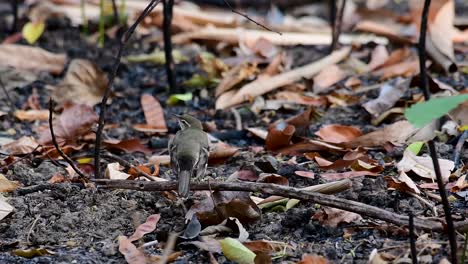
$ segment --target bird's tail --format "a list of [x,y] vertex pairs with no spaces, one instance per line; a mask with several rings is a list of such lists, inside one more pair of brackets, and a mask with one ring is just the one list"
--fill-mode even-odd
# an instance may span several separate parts
[[190,189],[189,189],[191,174],[192,173],[188,170],[182,170],[179,172],[178,185],[178,192],[179,196],[184,197],[184,198],[188,196],[189,192]]

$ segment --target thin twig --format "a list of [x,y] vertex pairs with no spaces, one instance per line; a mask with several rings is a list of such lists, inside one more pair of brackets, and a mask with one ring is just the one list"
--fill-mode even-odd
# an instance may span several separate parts
[[[9,164],[3,165],[4,166],[0,167],[0,170],[2,170],[6,168],[10,168],[13,165],[23,160],[27,159],[35,153],[42,145],[38,145],[29,153],[28,153],[22,157],[16,160]],[[17,156],[15,155],[10,155],[13,156]]]
[[177,93],[179,89],[176,85],[174,73],[174,67],[175,67],[172,54],[173,47],[172,46],[172,21],[174,0],[163,0],[163,29],[164,43],[165,61],[165,65],[167,78],[167,82],[169,86],[169,93],[173,94]]
[[112,0],[113,16],[115,26],[116,25],[120,24],[119,23],[119,12],[117,7],[116,0]]
[[[190,190],[207,190],[211,187],[212,190],[230,191],[247,191],[298,199],[336,208],[352,212],[398,225],[407,226],[409,220],[408,216],[402,215],[362,203],[336,197],[332,195],[327,195],[320,193],[302,190],[292,187],[273,184],[245,182],[210,182],[210,186],[206,183],[190,183]],[[174,181],[169,182],[128,181],[130,180],[117,180],[97,179],[95,182],[99,188],[116,189],[129,189],[143,191],[161,191],[176,190],[178,183]],[[415,227],[419,229],[441,232],[445,230],[444,226],[438,221],[426,219],[416,218],[414,220]],[[456,223],[457,229],[462,230],[468,229],[468,220]]]
[[0,86],[4,93],[8,103],[10,107],[10,113],[13,113],[16,109],[16,107],[7,90],[5,85],[4,85],[3,81],[0,76]]
[[464,144],[468,137],[468,130],[465,130],[460,136],[457,142],[454,152],[454,158],[453,158],[455,169],[459,169],[458,168],[460,165],[460,160],[461,152],[463,148]]
[[[437,156],[435,145],[433,140],[428,140],[429,151],[433,164],[439,191],[441,198],[446,220],[447,229],[446,229],[450,243],[451,253],[451,263],[454,264],[458,263],[457,254],[457,243],[454,225],[451,214],[451,211],[443,181]],[[430,92],[428,86],[428,78],[425,64],[426,60],[426,45],[427,23],[429,8],[432,0],[425,0],[422,13],[420,29],[420,33],[418,45],[419,61],[421,80],[420,87],[427,102],[430,98]]]
[[242,131],[243,129],[241,116],[238,110],[234,108],[231,108],[231,111],[235,119],[236,125],[236,130],[238,131]]
[[73,160],[66,155],[61,149],[58,144],[54,133],[53,122],[53,108],[54,102],[52,98],[50,98],[49,101],[49,124],[52,141],[53,144],[59,154],[73,169],[80,177],[81,179],[85,179],[87,178],[83,172],[75,165]]
[[224,3],[229,7],[232,12],[241,16],[252,22],[258,26],[268,31],[278,33],[276,34],[282,35],[282,33],[278,31],[276,31],[264,25],[263,24],[256,21],[248,16],[248,15],[234,9],[230,3],[226,0],[223,0]]
[[113,84],[119,68],[121,61],[122,53],[129,39],[138,25],[156,6],[162,0],[151,0],[151,1],[134,23],[125,33],[120,43],[117,56],[114,63],[113,70],[110,76],[109,81],[100,105],[100,112],[98,126],[96,133],[96,137],[94,154],[95,162],[95,178],[101,178],[102,176],[100,165],[100,152],[102,137],[102,132],[104,127],[105,121],[105,115],[107,108],[107,101],[111,93]]
[[[338,44],[340,35],[341,35],[342,25],[342,21],[345,7],[346,3],[346,0],[341,0],[341,5],[339,9],[338,8],[338,13],[335,17],[336,21],[333,24],[334,28],[332,30],[332,42],[330,48],[330,53],[334,51],[336,48]],[[335,8],[336,10],[336,5]]]
[[336,1],[339,1],[337,0],[331,0],[330,3],[329,9],[330,25],[332,38],[332,42],[329,48],[329,54],[331,54],[332,53],[334,49],[333,44],[335,33],[336,28],[335,25],[336,23],[337,7]]
[[102,155],[103,158],[108,158],[108,159],[116,161],[121,164],[125,167],[127,168],[131,168],[135,169],[138,173],[140,175],[151,181],[155,181],[154,180],[150,175],[143,171],[138,168],[139,167],[134,166],[129,162],[117,156],[110,153],[107,153]]
[[409,229],[410,243],[411,255],[412,263],[414,264],[418,264],[417,259],[416,242],[415,237],[413,216],[412,212],[409,212]]

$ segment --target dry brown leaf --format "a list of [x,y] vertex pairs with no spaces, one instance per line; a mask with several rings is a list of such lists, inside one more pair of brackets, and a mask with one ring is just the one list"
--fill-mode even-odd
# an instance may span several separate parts
[[55,54],[42,49],[41,48],[15,44],[0,44],[0,64],[13,67],[18,69],[36,72],[46,71],[55,74],[60,74],[63,70],[65,66],[67,58],[65,54]]
[[[436,177],[431,157],[426,156],[424,157],[417,156],[412,152],[408,150],[405,150],[402,160],[398,162],[397,167],[400,172],[405,172],[412,171],[418,175],[424,178],[434,180],[436,179]],[[444,159],[438,159],[440,167],[440,171],[444,182],[448,182],[448,179],[451,174],[451,172],[454,168],[454,162],[450,160]]]
[[339,209],[327,207],[324,206],[320,212],[316,213],[313,217],[313,219],[316,219],[320,221],[320,223],[331,227],[336,227],[341,223],[354,223],[358,221],[362,220],[362,217],[358,214],[346,211]]
[[166,122],[164,116],[164,112],[161,105],[156,98],[151,95],[147,94],[143,94],[141,97],[141,103],[144,114],[147,124],[152,126],[153,128],[163,132],[167,132],[167,127]]
[[1,220],[7,216],[10,213],[15,209],[3,199],[5,198],[0,194],[0,220]]
[[147,219],[146,222],[138,226],[136,230],[128,239],[133,242],[134,241],[138,240],[144,236],[146,234],[153,232],[156,228],[158,221],[159,223],[160,218],[160,214],[152,214],[154,215],[150,215]]
[[3,174],[0,174],[0,193],[3,192],[11,192],[15,190],[19,187],[19,183],[15,181],[11,181],[6,178]]
[[19,139],[7,144],[3,145],[2,149],[12,155],[17,155],[28,154],[35,150],[39,145],[33,137],[24,136],[20,138]]
[[345,47],[315,62],[271,77],[262,78],[252,82],[244,86],[236,93],[225,93],[221,96],[220,96],[216,102],[216,109],[222,109],[239,104],[283,86],[300,80],[304,78],[311,78],[320,71],[324,67],[335,64],[347,57],[350,51],[350,47]]
[[322,96],[307,96],[297,92],[287,91],[281,91],[275,94],[276,99],[283,101],[285,101],[285,103],[292,103],[304,105],[321,106],[326,106],[328,102],[326,98]]
[[258,178],[257,182],[266,183],[276,184],[281,185],[288,186],[289,184],[289,183],[288,179],[280,175],[272,173],[261,173]]
[[410,49],[405,47],[406,48],[403,48],[392,51],[384,63],[378,66],[373,70],[376,70],[382,68],[391,66],[404,61],[405,60],[411,55],[411,51]]
[[420,71],[419,66],[419,62],[417,58],[412,58],[405,61],[381,68],[377,71],[375,71],[375,75],[380,75],[380,79],[383,80],[389,79],[395,77],[410,77],[419,74]]
[[332,143],[338,143],[349,142],[357,138],[362,135],[362,132],[357,128],[349,126],[339,125],[331,124],[333,125],[328,125],[324,126],[318,131],[315,134],[325,141]]
[[103,142],[106,147],[111,150],[118,150],[128,152],[126,153],[141,152],[147,154],[151,154],[152,151],[140,142],[140,140],[136,139],[116,140],[118,139],[107,139],[103,141]]
[[[401,145],[405,143],[411,143],[410,140],[414,138],[418,134],[426,128],[420,129],[416,128],[407,121],[403,120],[394,123],[383,128],[367,134],[361,136],[349,142],[343,143],[344,147],[350,148],[363,147],[381,147],[385,144],[389,142],[395,145]],[[432,135],[422,135],[419,141],[427,140],[433,137],[433,133]]]
[[275,150],[289,145],[292,137],[295,131],[295,127],[284,122],[280,122],[269,129],[268,134],[266,140],[266,149],[269,150]]
[[465,175],[460,176],[457,180],[455,184],[451,189],[451,192],[458,192],[464,190],[468,188],[468,184],[466,180],[466,178],[467,174],[463,174]]
[[48,120],[49,116],[49,111],[47,110],[16,110],[14,113],[15,117],[23,121],[43,121]]
[[50,87],[53,89],[52,97],[58,102],[65,103],[63,102],[70,101],[77,104],[85,104],[91,106],[93,106],[101,102],[103,96],[108,83],[107,74],[100,69],[96,64],[88,60],[82,59],[73,59],[71,62],[64,78],[58,85]]
[[321,173],[320,176],[321,178],[326,180],[329,181],[334,181],[339,180],[352,178],[356,177],[367,176],[377,176],[380,174],[367,171],[347,171],[349,172],[335,173]]
[[453,39],[458,33],[458,31],[453,25],[455,14],[455,5],[453,0],[449,0],[439,9],[433,20],[428,23],[428,32],[431,39],[434,44],[444,55],[453,60],[455,59],[453,45]]
[[[86,105],[72,105],[72,106],[65,108],[60,116],[54,120],[53,125],[56,138],[59,143],[70,142],[74,142],[81,136],[85,134],[90,132],[92,125],[98,121],[98,116],[90,106]],[[51,143],[52,139],[49,128],[41,132],[40,137],[38,141],[39,144],[44,145]]]
[[218,160],[223,160],[231,157],[235,155],[239,150],[239,148],[233,146],[223,142],[220,141],[216,143],[210,143],[210,149],[209,158],[210,162],[214,162]]
[[362,31],[376,34],[377,35],[386,37],[392,41],[403,44],[410,44],[414,42],[413,37],[414,36],[408,37],[404,34],[405,30],[404,26],[396,23],[382,23],[369,20],[363,20],[356,25],[354,29],[358,31]]
[[383,45],[377,45],[372,52],[371,57],[371,59],[368,65],[369,70],[373,70],[382,65],[388,60],[389,56],[389,54],[385,46]]
[[328,91],[331,86],[342,80],[347,76],[346,72],[339,67],[335,64],[334,64],[323,68],[313,79],[314,81],[314,85],[313,89],[314,93],[322,93]]
[[170,156],[168,155],[154,155],[149,158],[148,163],[152,164],[163,165],[169,165],[170,163]]
[[420,194],[420,191],[414,182],[405,172],[401,172],[397,180],[390,176],[385,176],[385,181],[386,179],[388,188],[392,188],[397,190],[401,192],[408,192],[413,193]]
[[297,264],[328,264],[329,262],[327,259],[321,256],[315,255],[304,254],[301,261],[297,262]]
[[224,74],[224,77],[216,88],[215,92],[215,96],[217,97],[229,90],[244,80],[253,76],[258,70],[257,65],[248,63],[243,63],[234,67]]

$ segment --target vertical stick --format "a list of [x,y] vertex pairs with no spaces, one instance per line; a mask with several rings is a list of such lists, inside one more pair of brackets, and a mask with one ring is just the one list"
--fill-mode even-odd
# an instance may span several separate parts
[[117,7],[116,0],[112,0],[113,16],[114,24],[117,25],[119,24],[119,12]]
[[86,5],[85,1],[87,0],[80,0],[80,8],[82,23],[83,30],[83,34],[87,35],[88,33],[88,21],[86,15]]
[[417,264],[417,260],[416,241],[414,229],[414,221],[412,212],[409,212],[409,228],[410,244],[411,254],[412,264]]
[[341,34],[342,22],[344,11],[346,4],[346,0],[343,0],[339,3],[341,4],[339,9],[337,9],[337,6],[335,0],[331,1],[330,11],[330,15],[332,31],[332,44],[331,42],[329,53],[333,52],[336,48],[338,44],[340,35]]
[[169,93],[173,94],[178,92],[178,88],[176,86],[174,72],[174,65],[172,55],[172,49],[171,30],[172,20],[173,8],[174,0],[163,0],[163,11],[164,15],[163,26],[164,44],[165,58],[165,64],[168,86],[169,84]]
[[[430,140],[428,144],[430,154],[433,164],[436,177],[437,183],[441,198],[447,225],[447,232],[450,244],[451,252],[451,263],[454,264],[458,263],[457,256],[457,249],[456,236],[453,221],[452,219],[450,206],[440,170],[440,166],[437,158],[437,154],[434,141]],[[427,102],[430,98],[430,92],[428,86],[428,78],[425,64],[426,60],[426,44],[427,22],[428,14],[431,0],[425,0],[423,8],[420,29],[420,33],[418,45],[419,61],[421,81],[421,85],[420,87]]]
[[104,0],[100,0],[100,13],[99,26],[98,45],[99,48],[103,48],[104,46],[105,30],[104,11]]

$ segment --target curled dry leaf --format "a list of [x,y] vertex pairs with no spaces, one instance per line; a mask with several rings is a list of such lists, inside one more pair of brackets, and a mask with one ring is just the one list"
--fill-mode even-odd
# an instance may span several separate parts
[[[417,156],[412,152],[408,150],[405,150],[402,160],[398,162],[397,167],[400,172],[405,172],[412,171],[421,177],[428,179],[435,180],[436,177],[431,157],[425,156],[423,157]],[[440,171],[444,182],[448,182],[448,179],[451,174],[451,172],[454,168],[454,162],[450,160],[444,159],[438,159],[440,167]]]
[[226,143],[220,141],[215,143],[210,143],[210,151],[209,156],[210,162],[213,162],[217,160],[220,160],[229,158],[235,155],[239,150],[238,148],[230,145]]
[[376,99],[371,100],[362,105],[370,113],[375,117],[380,116],[384,112],[394,106],[396,102],[400,99],[409,88],[410,81],[402,79],[403,78],[399,78],[394,82],[385,83],[381,88],[379,95]]
[[[89,133],[91,128],[93,124],[97,122],[98,116],[90,106],[86,105],[75,105],[65,108],[60,116],[53,121],[54,131],[57,140],[59,144],[66,142],[72,142],[76,141],[79,137]],[[40,137],[38,141],[39,144],[44,145],[48,144],[52,142],[52,138],[50,133],[50,129],[46,129],[40,133]]]
[[331,86],[344,79],[347,75],[345,71],[344,71],[339,67],[335,64],[331,65],[328,65],[330,66],[324,68],[313,78],[314,82],[314,86],[313,91],[316,93],[322,93],[328,91]]
[[17,155],[28,154],[30,153],[39,146],[39,145],[33,137],[30,137],[24,136],[10,143],[6,144],[2,146],[2,149],[12,155]]
[[277,93],[276,92],[275,96],[277,100],[283,101],[286,103],[291,103],[304,105],[319,106],[326,106],[328,102],[326,98],[327,97],[319,96],[308,96],[301,94],[297,92],[287,91],[281,91]]
[[316,219],[320,221],[320,223],[331,227],[336,227],[341,223],[354,223],[361,220],[363,218],[358,214],[346,211],[339,209],[327,207],[322,207],[321,211],[316,213],[313,217],[313,219]]
[[128,238],[132,242],[137,240],[143,237],[144,235],[154,231],[160,219],[160,214],[152,214],[154,215],[150,215],[147,219],[146,222],[137,227],[136,231]]
[[414,182],[405,172],[401,172],[398,178],[399,179],[396,179],[390,176],[385,176],[385,181],[386,179],[388,188],[393,188],[401,192],[410,192],[418,194],[420,194],[420,191]]
[[270,128],[266,139],[266,149],[269,150],[275,150],[289,145],[292,137],[295,131],[295,127],[284,122],[281,122],[274,125],[274,126]]
[[10,66],[22,70],[26,70],[34,72],[38,72],[45,71],[54,74],[60,74],[64,69],[67,58],[65,54],[55,54],[40,48],[22,45],[12,44],[0,44],[0,65]]
[[373,72],[377,75],[379,75],[381,80],[386,80],[395,77],[410,77],[419,74],[420,70],[419,67],[419,63],[418,59],[414,57],[415,58],[410,58],[402,62],[389,66],[380,69],[380,70]]
[[49,111],[47,110],[16,110],[14,113],[15,117],[22,121],[43,121],[48,120],[49,116]]
[[271,173],[261,173],[257,182],[266,183],[276,184],[281,185],[288,186],[289,184],[289,183],[288,179],[280,175]]
[[105,92],[108,82],[107,74],[100,69],[96,64],[88,60],[82,59],[73,59],[71,62],[64,78],[58,85],[50,87],[53,89],[52,97],[58,102],[65,103],[63,102],[70,101],[77,104],[83,104],[93,106],[98,103],[100,103]]
[[165,119],[163,110],[161,105],[156,98],[151,95],[147,94],[143,94],[140,98],[143,111],[147,124],[145,125],[135,125],[133,128],[139,131],[145,132],[156,133],[164,133],[168,131]]
[[[205,225],[215,225],[230,217],[237,218],[243,224],[252,222],[258,220],[261,215],[261,210],[251,199],[248,192],[215,191],[214,191],[211,197],[207,197],[203,200],[193,205],[188,211],[185,218],[191,218],[193,214],[196,214],[200,222]],[[213,203],[213,199],[216,204],[216,209]]]
[[125,180],[129,178],[130,176],[130,175],[121,171],[124,168],[122,167],[121,167],[119,163],[109,163],[107,166],[105,173],[105,176],[110,179],[117,180]]
[[332,143],[338,143],[349,142],[357,138],[362,135],[362,132],[357,128],[349,126],[339,125],[331,124],[333,125],[328,125],[324,126],[318,131],[315,134],[325,141]]

